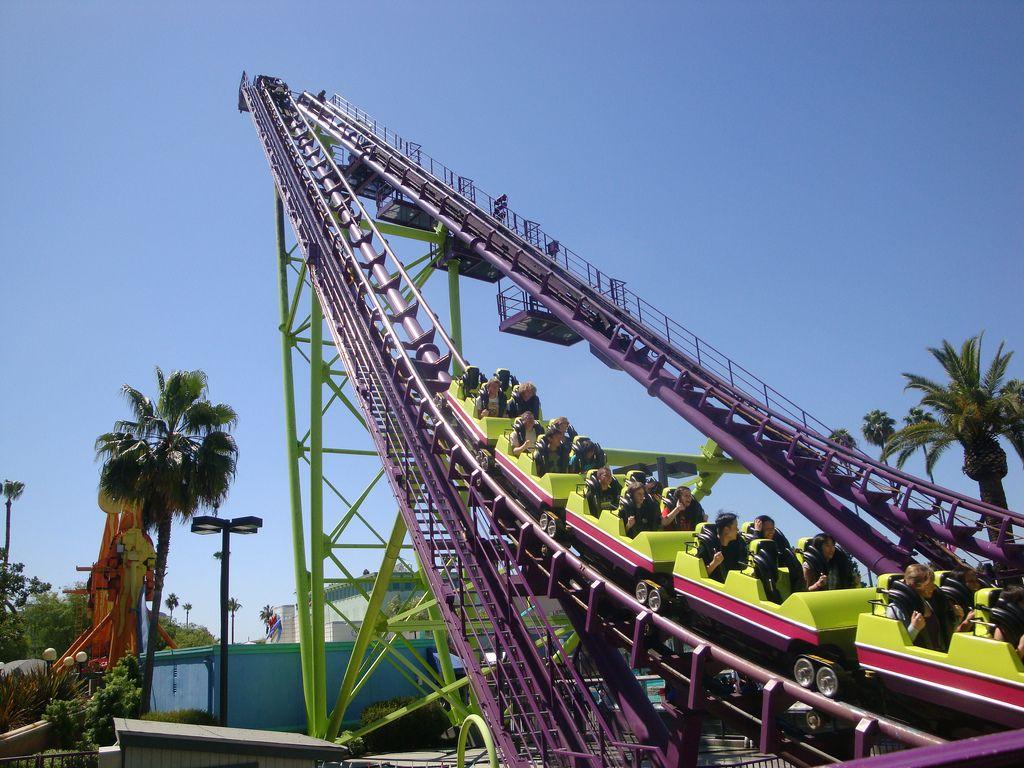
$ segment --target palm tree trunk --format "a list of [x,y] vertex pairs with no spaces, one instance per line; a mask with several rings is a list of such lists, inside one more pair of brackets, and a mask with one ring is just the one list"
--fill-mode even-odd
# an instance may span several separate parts
[[[1001,477],[995,476],[987,477],[979,478],[978,482],[982,501],[1004,509],[1008,507]],[[990,541],[997,541],[1000,523],[998,518],[988,518],[987,532]]]
[[235,644],[235,613],[233,610],[231,613],[231,644]]
[[189,624],[189,611],[186,611],[186,629],[188,628]]
[[146,714],[149,710],[153,681],[155,648],[159,637],[158,627],[161,602],[165,576],[172,522],[170,516],[163,513],[158,520],[157,553],[154,571],[154,584],[151,617],[144,670],[141,706],[141,714]]
[[9,561],[10,539],[11,519],[12,501],[9,497],[6,501],[6,525],[3,566],[7,566]]

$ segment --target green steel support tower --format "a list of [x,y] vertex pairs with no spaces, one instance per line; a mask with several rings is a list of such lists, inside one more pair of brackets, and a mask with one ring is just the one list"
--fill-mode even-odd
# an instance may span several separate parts
[[[457,679],[448,649],[446,630],[407,543],[405,524],[396,509],[383,525],[368,510],[368,501],[382,477],[377,454],[369,440],[361,414],[348,395],[349,378],[323,329],[323,317],[317,296],[310,288],[305,262],[288,246],[282,201],[275,198],[275,209],[286,439],[296,593],[296,608],[307,730],[312,735],[339,738],[352,701],[381,663],[390,665],[422,694],[399,715],[442,698],[448,703],[453,724],[461,723],[477,709],[468,696],[467,678]],[[427,244],[427,253],[405,264],[419,288],[431,277],[448,236],[442,228],[426,232],[381,221],[376,225],[385,234]],[[329,691],[324,623],[337,620],[355,634],[353,651],[337,692]],[[449,263],[450,321],[454,339],[461,340],[458,262]],[[341,588],[366,600],[364,617],[348,616],[330,600]],[[408,640],[415,633],[430,633],[437,650],[437,671]],[[368,550],[382,554],[375,574],[361,575],[352,572],[350,556],[365,557]],[[331,424],[344,423],[346,447],[325,443],[325,417],[331,413]],[[309,376],[306,398],[302,396],[303,384],[296,379],[296,355],[305,363]],[[409,598],[387,600],[394,587],[403,585]],[[308,407],[307,430],[300,434],[300,411]],[[381,722],[350,735],[361,735]]]

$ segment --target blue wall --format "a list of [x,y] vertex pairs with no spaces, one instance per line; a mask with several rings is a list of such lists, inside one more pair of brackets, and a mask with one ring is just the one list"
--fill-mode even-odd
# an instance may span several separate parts
[[[306,728],[298,644],[274,644],[270,645],[229,645],[229,726],[304,732]],[[151,709],[159,711],[193,708],[216,713],[219,700],[219,646],[205,647],[156,652]],[[419,691],[393,666],[386,661],[379,665],[346,712],[346,723],[355,723],[364,708],[375,701],[405,695],[418,695]],[[327,644],[328,673],[327,678],[328,704],[332,706],[351,652],[352,642]],[[423,658],[434,648],[433,641],[424,639],[409,641]],[[417,664],[405,651],[410,663]]]

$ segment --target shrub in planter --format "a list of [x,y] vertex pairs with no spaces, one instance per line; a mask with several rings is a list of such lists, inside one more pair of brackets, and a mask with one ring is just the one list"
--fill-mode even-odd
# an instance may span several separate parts
[[[396,720],[368,733],[363,737],[367,750],[371,752],[410,750],[437,745],[442,734],[450,725],[447,715],[437,702],[432,702]],[[382,718],[414,701],[413,697],[401,697],[373,703],[364,710],[359,721],[362,727]]]
[[83,735],[85,728],[85,702],[81,700],[57,700],[52,702],[47,706],[43,716],[45,720],[51,723],[54,735],[60,747],[66,749],[91,748],[90,744],[84,742]]
[[91,743],[103,746],[114,744],[116,738],[113,727],[113,717],[133,718],[138,716],[141,700],[141,688],[138,663],[134,656],[127,656],[122,658],[114,668],[108,671],[103,680],[103,686],[93,694],[87,705],[85,738]]
[[41,668],[23,673],[18,672],[0,677],[0,733],[34,723],[40,719],[51,701],[80,699],[83,693],[83,686],[76,674],[65,668],[51,670]]
[[142,716],[142,720],[161,722],[166,722],[184,724],[207,725],[218,725],[219,721],[211,714],[205,710],[193,709],[176,710],[157,712],[150,712]]

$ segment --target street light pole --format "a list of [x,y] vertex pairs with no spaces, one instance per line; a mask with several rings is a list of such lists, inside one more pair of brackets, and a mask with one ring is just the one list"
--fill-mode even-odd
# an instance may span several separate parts
[[200,516],[192,519],[191,532],[206,535],[220,532],[222,537],[220,565],[221,570],[220,587],[220,602],[221,616],[219,690],[219,718],[221,726],[228,726],[228,623],[230,540],[230,533],[255,534],[262,525],[262,519],[250,516],[232,519],[221,518],[214,516]]
[[219,694],[220,720],[221,725],[226,727],[228,723],[228,617],[229,582],[230,538],[231,529],[229,525],[222,528],[222,544],[220,564],[221,571],[220,578],[220,649]]

